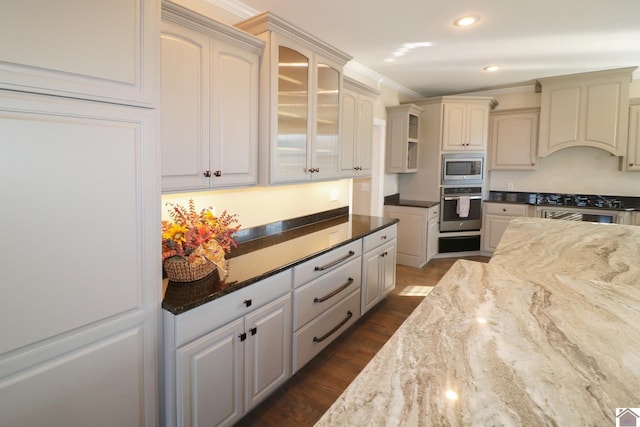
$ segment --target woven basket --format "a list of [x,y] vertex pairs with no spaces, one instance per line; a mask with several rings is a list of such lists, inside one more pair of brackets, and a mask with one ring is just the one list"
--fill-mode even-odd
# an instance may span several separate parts
[[177,282],[190,282],[200,280],[213,272],[218,267],[210,261],[196,267],[191,266],[186,259],[178,257],[172,257],[165,260],[164,267],[166,274],[170,281]]

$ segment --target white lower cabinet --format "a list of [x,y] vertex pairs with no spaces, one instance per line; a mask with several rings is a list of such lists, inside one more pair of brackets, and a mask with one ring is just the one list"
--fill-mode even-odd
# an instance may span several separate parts
[[362,253],[362,240],[357,240],[304,263],[294,268],[293,349],[292,372],[296,372],[337,337],[360,317],[360,301]]
[[428,208],[409,206],[386,205],[385,208],[385,216],[399,220],[397,227],[397,264],[418,268],[422,267],[436,254],[438,249],[439,213],[439,205]]
[[427,236],[427,262],[431,260],[435,256],[438,254],[439,229],[440,215],[440,205],[432,206],[428,211]]
[[179,425],[190,426],[207,425],[214,426],[235,421],[241,417],[243,412],[242,403],[244,355],[243,345],[237,337],[244,331],[244,319],[238,319],[177,350],[177,392]]
[[268,278],[177,315],[164,311],[165,355],[165,418],[167,426],[226,426],[234,424],[358,320],[365,307],[369,309],[395,288],[395,271],[397,226],[393,224],[363,238],[350,242]]
[[295,373],[355,322],[360,316],[360,290],[356,290],[330,309],[294,333],[293,338],[293,372]]
[[[289,270],[177,316],[165,314],[167,398],[167,425],[188,426],[219,426],[232,425],[291,376],[291,271]],[[264,300],[279,295],[277,299],[264,304]],[[203,335],[190,339],[193,335],[199,335],[204,330]]]
[[528,206],[524,204],[500,203],[485,202],[484,206],[482,240],[482,250],[493,252],[496,248],[509,223],[513,218],[520,217],[524,217],[528,215]]
[[365,237],[363,241],[361,314],[363,315],[395,288],[395,271],[397,243],[396,237],[397,235],[397,224],[391,226]]

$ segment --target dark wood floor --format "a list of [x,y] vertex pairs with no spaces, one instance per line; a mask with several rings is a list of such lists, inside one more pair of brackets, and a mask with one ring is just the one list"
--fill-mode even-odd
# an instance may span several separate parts
[[[450,258],[432,259],[423,269],[401,266],[397,266],[396,288],[388,297],[367,313],[347,331],[326,348],[292,377],[280,388],[240,421],[236,426],[253,426],[294,427],[313,426],[422,300],[425,296],[404,296],[420,289],[411,287],[434,286],[450,267],[456,259]],[[470,257],[466,259],[487,262],[488,257]]]

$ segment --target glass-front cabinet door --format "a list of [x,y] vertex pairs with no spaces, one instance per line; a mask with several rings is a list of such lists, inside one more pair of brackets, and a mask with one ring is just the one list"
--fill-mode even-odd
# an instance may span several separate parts
[[264,12],[234,25],[241,29],[257,36],[265,42],[265,53],[262,58],[260,95],[261,115],[259,155],[259,181],[261,185],[308,182],[314,180],[340,179],[340,124],[342,97],[343,66],[353,57],[335,48],[268,12]]
[[316,67],[317,73],[316,90],[317,94],[315,138],[312,155],[313,179],[319,179],[334,178],[340,176],[339,151],[339,131],[341,75],[340,71],[326,61],[318,58]]
[[277,126],[277,133],[272,168],[272,179],[276,181],[285,181],[304,180],[307,173],[308,164],[309,124],[309,110],[310,68],[311,62],[309,57],[291,48],[280,45],[278,49],[279,58],[278,65],[278,86],[277,97],[278,101]]

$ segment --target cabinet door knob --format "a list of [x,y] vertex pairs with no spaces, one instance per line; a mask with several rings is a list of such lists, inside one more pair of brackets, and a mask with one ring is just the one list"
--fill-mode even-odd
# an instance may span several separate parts
[[204,172],[203,175],[208,178],[211,177],[211,171],[208,170]]
[[629,166],[632,167],[634,166],[634,163],[629,163]]
[[246,333],[242,333],[239,335],[240,341],[245,341],[247,336],[247,334]]
[[222,172],[219,170],[218,170],[214,172],[214,176],[218,177],[222,176]]
[[252,328],[251,327],[250,332],[252,336],[256,334],[257,332],[257,327],[253,327],[255,328]]

